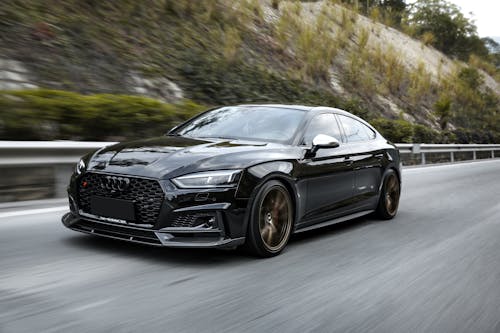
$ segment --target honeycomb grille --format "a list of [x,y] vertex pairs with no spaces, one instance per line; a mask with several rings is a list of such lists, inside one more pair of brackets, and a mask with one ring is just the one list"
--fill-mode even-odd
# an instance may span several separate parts
[[[123,191],[114,191],[106,189],[102,185],[102,179],[108,175],[93,173],[86,173],[78,185],[79,206],[85,213],[91,213],[90,201],[92,196],[99,196],[126,200],[135,201],[136,220],[135,223],[148,224],[154,225],[157,222],[164,197],[164,193],[158,181],[154,180],[139,178],[129,177],[130,183],[127,189]],[[81,186],[86,181],[86,187]]]
[[203,213],[188,213],[184,214],[177,214],[172,220],[170,227],[177,227],[190,228],[205,224],[208,219],[215,216],[213,214]]

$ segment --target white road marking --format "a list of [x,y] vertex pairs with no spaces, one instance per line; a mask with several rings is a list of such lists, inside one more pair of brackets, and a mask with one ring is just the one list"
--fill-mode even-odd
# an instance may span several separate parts
[[52,207],[48,208],[33,209],[18,211],[13,211],[0,213],[0,218],[4,218],[20,216],[32,215],[49,213],[54,212],[69,210],[69,208],[66,204],[65,206]]
[[85,305],[67,310],[68,313],[71,313],[83,311],[94,308],[100,306],[101,306],[110,302],[114,299],[112,298],[108,298],[110,299],[105,299],[103,300],[90,303],[89,303]]

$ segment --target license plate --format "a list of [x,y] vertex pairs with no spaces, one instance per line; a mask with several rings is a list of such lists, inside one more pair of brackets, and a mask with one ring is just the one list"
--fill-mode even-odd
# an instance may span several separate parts
[[106,217],[124,220],[129,221],[135,221],[135,213],[134,202],[126,200],[110,198],[96,196],[92,196],[90,204],[91,208],[91,213],[98,216]]

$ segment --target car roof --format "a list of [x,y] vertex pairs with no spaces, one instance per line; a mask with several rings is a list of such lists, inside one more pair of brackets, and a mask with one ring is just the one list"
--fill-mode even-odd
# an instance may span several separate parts
[[301,110],[306,112],[315,114],[325,112],[333,112],[337,114],[342,115],[348,116],[356,119],[360,121],[374,130],[373,126],[363,119],[347,111],[340,109],[331,107],[321,106],[311,106],[288,104],[242,104],[236,106],[247,107],[266,107],[283,108]]
[[305,111],[309,111],[315,108],[314,106],[295,105],[291,104],[290,105],[286,104],[241,104],[236,106],[245,107],[269,107],[280,108],[295,109]]
[[339,114],[342,114],[359,118],[352,114],[347,111],[341,109],[323,106],[310,106],[290,104],[241,104],[236,106],[245,107],[269,107],[280,108],[295,109],[305,111],[318,112],[335,112]]

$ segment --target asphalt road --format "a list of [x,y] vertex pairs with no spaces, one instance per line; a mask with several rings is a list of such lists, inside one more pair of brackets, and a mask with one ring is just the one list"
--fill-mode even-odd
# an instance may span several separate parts
[[231,332],[500,332],[500,160],[410,169],[405,170],[400,210],[396,219],[387,222],[366,218],[295,236],[284,253],[276,258],[258,260],[237,252],[222,251],[157,249],[94,237],[66,230],[60,223],[61,212],[37,210],[28,215],[0,215],[0,332]]

